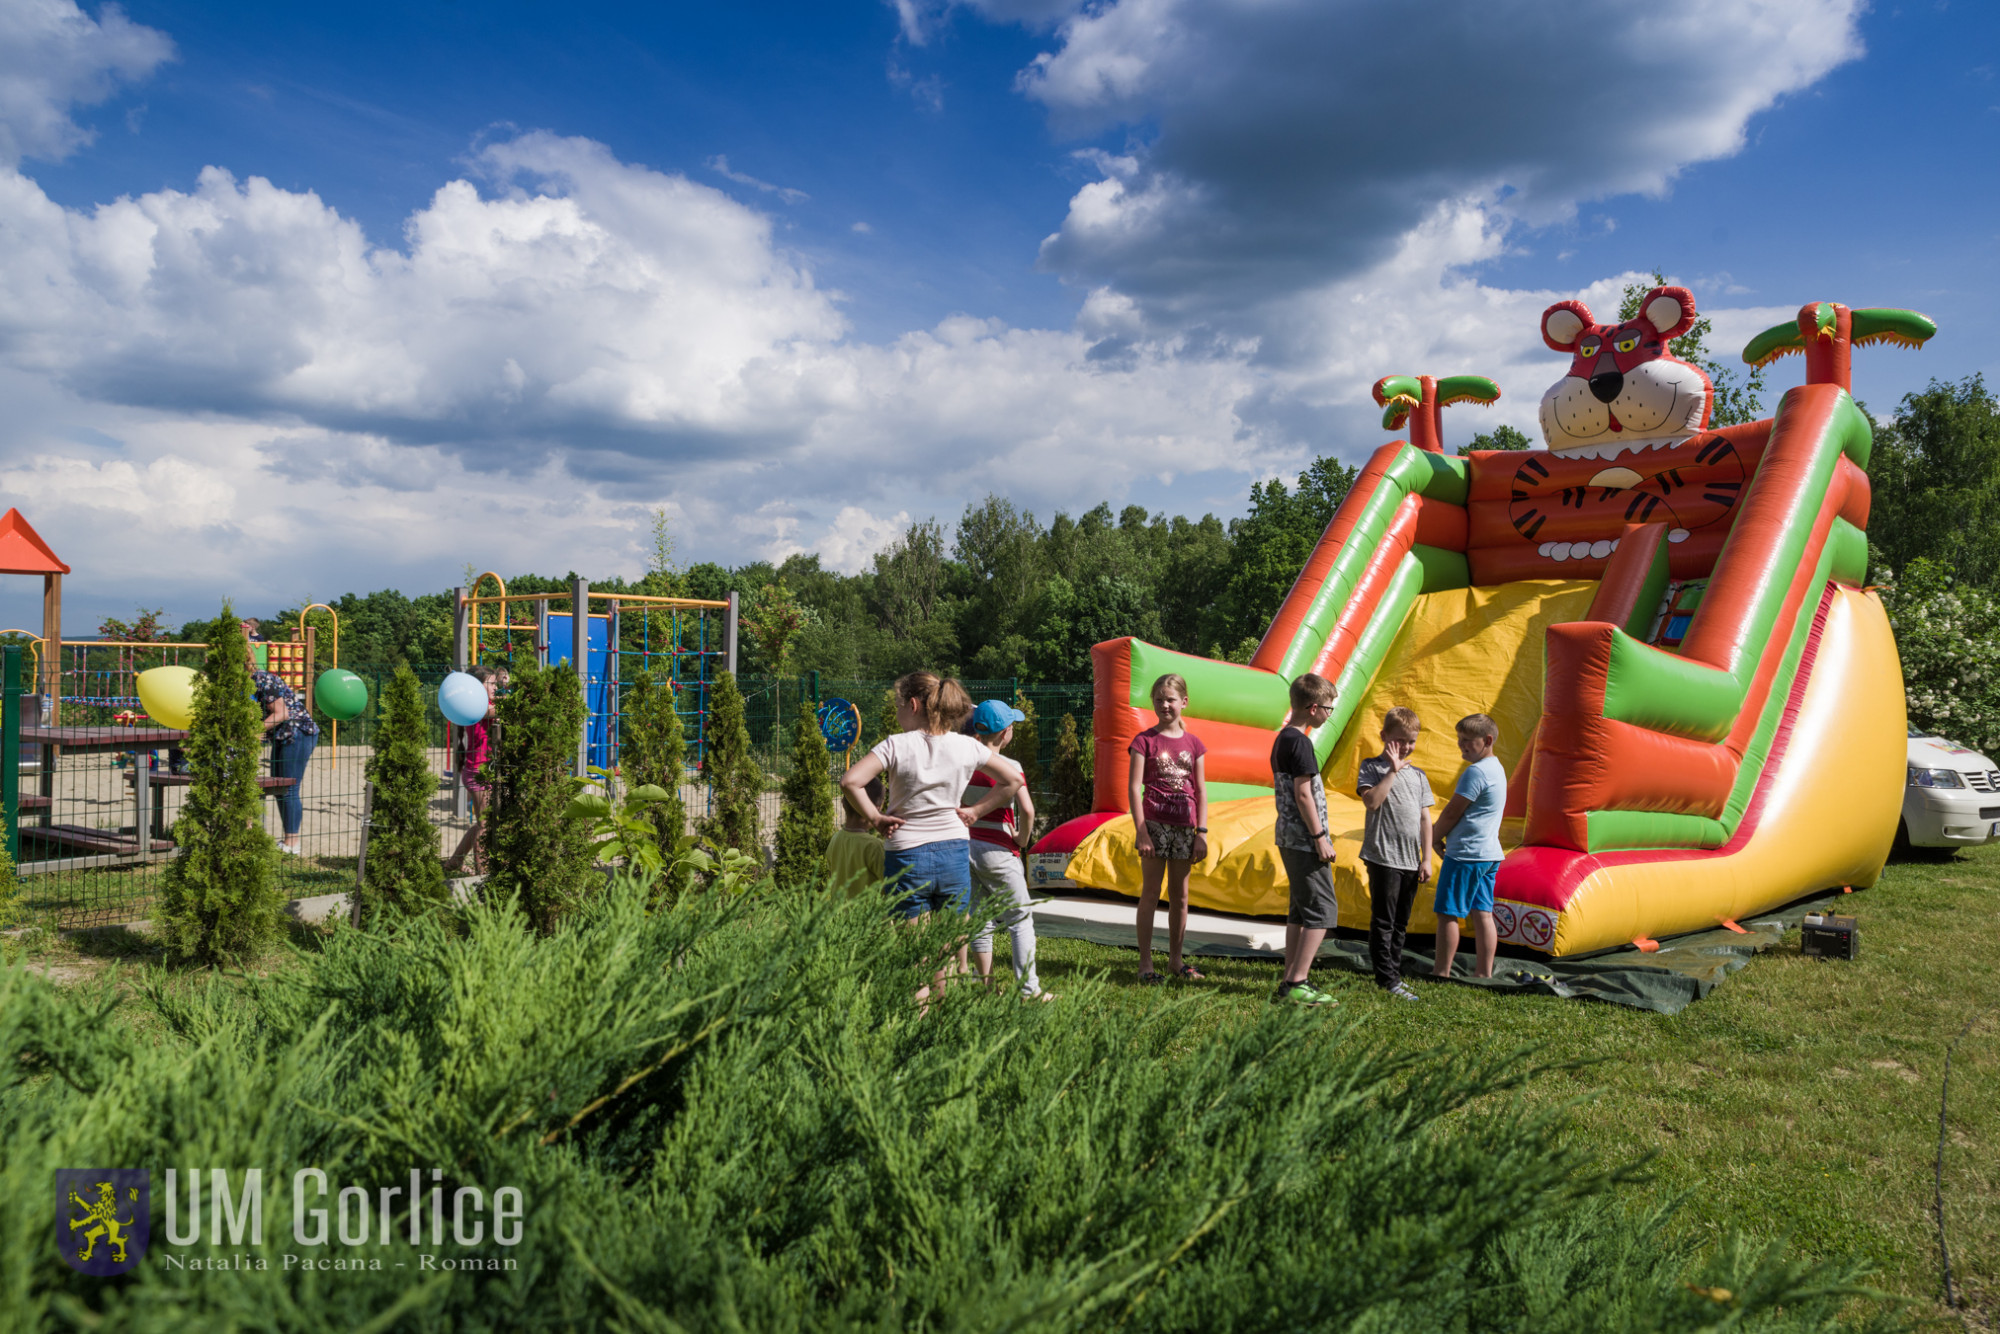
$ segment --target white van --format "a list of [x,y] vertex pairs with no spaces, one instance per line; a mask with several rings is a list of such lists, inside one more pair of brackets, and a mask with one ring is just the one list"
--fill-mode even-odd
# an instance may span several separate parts
[[1902,817],[1902,836],[1910,845],[1922,847],[1977,847],[2000,836],[2000,768],[1990,759],[1911,725],[1907,735],[1907,780]]

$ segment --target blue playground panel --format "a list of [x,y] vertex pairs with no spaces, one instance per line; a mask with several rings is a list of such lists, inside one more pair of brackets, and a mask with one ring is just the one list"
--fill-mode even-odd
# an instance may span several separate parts
[[[589,763],[608,768],[612,763],[613,717],[615,706],[614,682],[612,678],[610,642],[611,622],[607,616],[588,616],[585,682],[588,717],[586,722]],[[549,666],[554,666],[571,661],[573,638],[572,613],[549,613],[546,618]]]

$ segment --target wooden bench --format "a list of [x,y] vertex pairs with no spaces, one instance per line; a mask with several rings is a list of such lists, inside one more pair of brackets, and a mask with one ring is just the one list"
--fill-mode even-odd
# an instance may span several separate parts
[[[149,782],[153,789],[190,787],[194,780],[191,775],[149,771]],[[296,787],[299,779],[270,776],[259,776],[255,781],[267,796],[275,790]],[[166,837],[163,801],[156,799],[148,803],[155,839]]]
[[[24,826],[19,829],[20,837],[97,855],[137,857],[141,852],[140,840],[133,835],[76,825]],[[151,851],[157,853],[171,852],[177,846],[169,839],[156,837],[151,840]]]
[[[191,785],[195,779],[190,775],[177,775],[169,773],[151,773],[150,783],[155,787],[186,787]],[[267,776],[261,776],[256,780],[259,787],[268,792],[275,789],[297,786],[299,780],[294,778]]]

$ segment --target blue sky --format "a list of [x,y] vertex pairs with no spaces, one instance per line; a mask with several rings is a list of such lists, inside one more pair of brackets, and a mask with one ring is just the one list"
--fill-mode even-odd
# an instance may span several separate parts
[[[80,619],[164,603],[175,617],[206,613],[225,593],[256,607],[370,587],[436,588],[477,566],[638,573],[656,506],[669,509],[686,558],[733,561],[807,548],[851,569],[908,523],[999,491],[1044,515],[1106,499],[1180,512],[1240,513],[1249,484],[1326,451],[1356,461],[1383,439],[1366,387],[1385,372],[1487,373],[1507,392],[1492,412],[1453,411],[1448,437],[1507,421],[1532,431],[1536,399],[1561,366],[1538,342],[1535,316],[1555,298],[1610,302],[1634,272],[1657,265],[1692,287],[1725,352],[1811,298],[1925,309],[1943,331],[1921,354],[1872,348],[1857,357],[1857,392],[1880,413],[1930,378],[2000,372],[1997,18],[1974,5],[1858,6],[1845,0],[1599,5],[1588,16],[1542,3],[1259,0],[981,0],[654,6],[129,4],[120,11],[59,0],[0,0],[0,395],[0,486],[75,566],[70,601]],[[0,592],[0,621],[33,614],[26,587]]]

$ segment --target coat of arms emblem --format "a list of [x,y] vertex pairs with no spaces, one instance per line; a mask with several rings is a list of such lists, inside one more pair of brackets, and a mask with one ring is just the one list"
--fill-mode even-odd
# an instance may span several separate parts
[[95,1276],[113,1276],[129,1272],[144,1254],[150,1241],[150,1172],[145,1169],[59,1169],[56,1174],[57,1211],[55,1229],[58,1252],[75,1271]]

